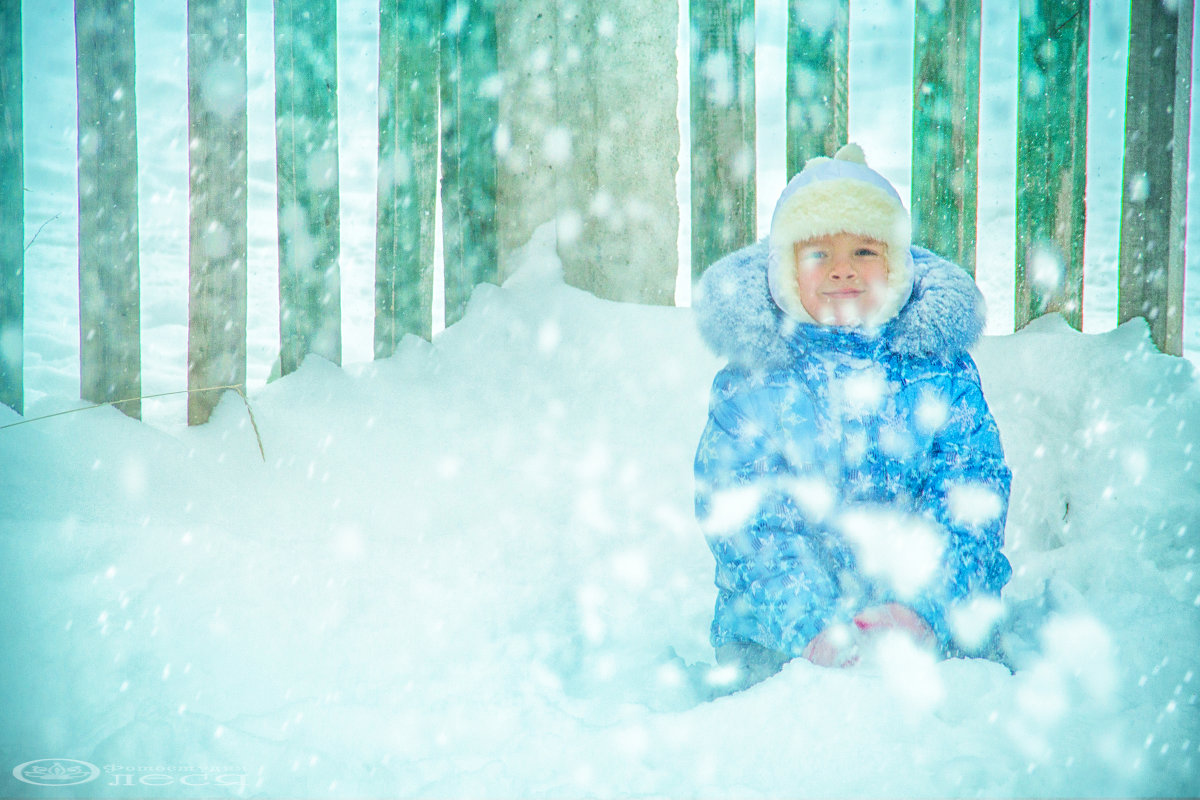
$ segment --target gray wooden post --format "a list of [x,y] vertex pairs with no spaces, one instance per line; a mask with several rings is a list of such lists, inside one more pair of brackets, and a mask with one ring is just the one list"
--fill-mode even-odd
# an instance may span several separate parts
[[75,0],[75,18],[77,56],[79,273],[81,398],[96,403],[120,401],[119,408],[128,415],[140,419],[141,372],[137,154],[137,132],[135,99],[134,0]]
[[690,9],[691,209],[692,273],[695,278],[721,256],[754,240],[756,231],[756,134],[754,62],[754,0],[691,0]]
[[1119,265],[1119,323],[1141,315],[1149,322],[1154,343],[1163,352],[1181,356],[1184,299],[1185,235],[1192,51],[1193,3],[1184,1],[1172,5],[1156,0],[1132,0],[1129,42],[1121,231]]
[[915,16],[914,83],[911,207],[914,241],[952,259],[974,276],[977,215],[977,172],[979,116],[980,6],[977,0],[947,0],[935,14],[926,3],[917,2]]
[[1049,312],[1060,312],[1076,329],[1082,328],[1086,161],[1089,4],[1052,0],[1032,0],[1020,3],[1019,37],[1016,270],[1015,323],[1019,329],[1036,317]]
[[[582,112],[559,100],[563,83],[586,70],[580,63],[583,53],[578,41],[569,53],[559,18],[565,0],[524,0],[498,4],[496,17],[498,66],[505,86],[498,106],[503,133],[498,148],[497,222],[500,236],[502,280],[513,274],[515,264],[507,256],[525,245],[540,226],[549,222],[557,235],[562,218],[574,223],[584,216],[576,204],[562,198],[559,191],[568,171],[582,159],[569,111]],[[581,225],[575,224],[568,245],[577,254],[576,244],[583,234]],[[560,63],[563,56],[575,55],[574,63]],[[569,267],[563,252],[564,278]],[[589,85],[598,83],[593,76]]]
[[190,198],[188,389],[188,424],[206,423],[220,398],[219,391],[197,391],[216,386],[244,385],[246,378],[247,254],[247,107],[246,0],[188,0],[188,79]]
[[808,159],[818,156],[830,156],[847,141],[848,133],[849,0],[789,0],[787,44],[787,127],[786,162],[789,177],[799,172]]
[[400,0],[380,0],[379,91],[379,121],[374,346],[375,359],[390,356],[405,333],[431,338],[438,144],[438,65],[441,0],[413,0],[402,5]]
[[24,336],[24,247],[22,37],[21,2],[0,3],[0,402],[20,413],[24,413],[23,362]]
[[281,375],[298,369],[305,356],[311,353],[341,363],[341,318],[339,257],[340,225],[337,95],[336,0],[274,0],[277,179],[281,355]]
[[580,3],[575,0],[524,0],[497,4],[497,58],[505,88],[500,98],[501,134],[498,140],[499,173],[497,223],[500,227],[501,278],[511,274],[517,260],[508,257],[549,220],[566,282],[606,299],[651,304],[673,304],[679,263],[679,206],[677,196],[679,157],[678,85],[668,77],[678,74],[678,6],[635,0]]
[[449,326],[463,317],[472,289],[481,282],[498,282],[499,266],[498,232],[495,223],[497,187],[497,162],[495,150],[499,93],[494,0],[443,0],[443,15],[440,68],[442,173],[443,251],[445,286],[445,324]]

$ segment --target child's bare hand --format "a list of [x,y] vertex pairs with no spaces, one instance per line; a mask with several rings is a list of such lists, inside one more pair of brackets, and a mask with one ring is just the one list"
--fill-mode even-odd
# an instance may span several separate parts
[[932,629],[922,618],[909,608],[897,603],[890,603],[865,609],[853,619],[853,626],[833,625],[811,639],[801,656],[819,666],[843,668],[857,664],[864,649],[870,650],[870,640],[891,631],[898,631],[910,637],[917,644],[923,646],[932,644],[935,638]]
[[819,666],[843,668],[851,666],[857,663],[859,659],[857,630],[847,625],[835,625],[827,628],[811,639],[802,653],[802,657]]
[[927,622],[909,608],[898,603],[890,603],[867,608],[854,618],[854,623],[861,635],[876,635],[891,630],[900,631],[910,636],[917,643],[922,645],[932,643],[935,635]]

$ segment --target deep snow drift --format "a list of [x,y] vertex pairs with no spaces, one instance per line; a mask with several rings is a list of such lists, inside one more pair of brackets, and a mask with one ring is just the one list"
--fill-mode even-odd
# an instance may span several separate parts
[[[1017,573],[1006,593],[1031,645],[1016,673],[984,661],[928,662],[908,652],[845,672],[796,663],[749,691],[697,704],[680,665],[708,662],[713,563],[691,514],[691,462],[717,361],[702,348],[689,310],[613,304],[565,286],[545,237],[529,245],[526,268],[503,288],[480,286],[466,318],[430,344],[410,338],[390,360],[340,369],[318,360],[249,397],[267,459],[262,461],[245,405],[230,393],[206,427],[163,431],[100,408],[0,430],[0,576],[7,600],[0,624],[0,796],[671,796],[1200,794],[1200,584],[1194,573],[1200,530],[1200,384],[1190,362],[1155,354],[1140,323],[1086,337],[1049,318],[1016,335],[986,339],[975,353],[1015,476],[1007,551]],[[15,780],[13,768],[35,759],[78,759],[102,771],[92,782],[50,789]],[[0,408],[0,425],[20,419]]]

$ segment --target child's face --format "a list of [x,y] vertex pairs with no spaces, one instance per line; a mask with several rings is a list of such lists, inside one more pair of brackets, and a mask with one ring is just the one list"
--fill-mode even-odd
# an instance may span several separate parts
[[843,232],[813,238],[795,243],[796,280],[802,305],[814,320],[827,325],[856,326],[881,306],[886,296],[888,273],[887,250],[884,243],[869,237]]

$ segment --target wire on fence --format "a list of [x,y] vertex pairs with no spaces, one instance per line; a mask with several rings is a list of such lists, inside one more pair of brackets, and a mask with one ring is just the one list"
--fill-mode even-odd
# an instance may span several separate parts
[[244,390],[244,386],[237,384],[195,388],[152,394],[95,404],[88,406],[20,420],[16,422],[0,425],[0,430],[41,421],[52,418],[108,406],[118,406],[122,404],[144,400],[184,394],[212,391],[232,390],[236,392],[245,405],[262,460],[266,462],[264,446],[252,409]]

